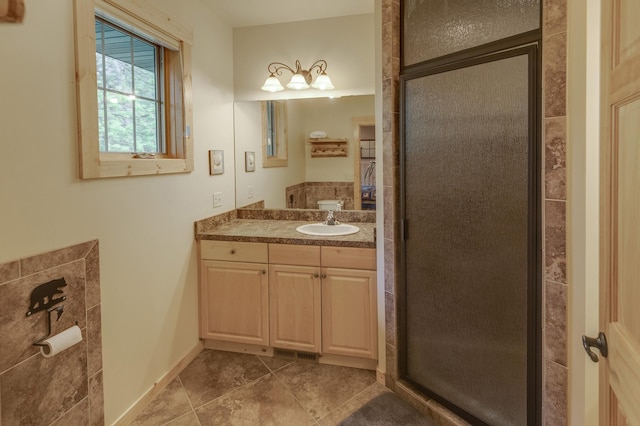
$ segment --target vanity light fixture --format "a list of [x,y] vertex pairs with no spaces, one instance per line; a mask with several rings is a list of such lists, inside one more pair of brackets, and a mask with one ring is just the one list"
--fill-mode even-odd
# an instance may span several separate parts
[[[330,78],[326,73],[327,63],[325,60],[318,60],[307,70],[302,69],[300,61],[296,59],[295,66],[295,70],[287,65],[279,62],[273,62],[268,65],[268,71],[270,75],[266,80],[261,89],[265,91],[274,92],[285,90],[276,75],[282,75],[282,69],[287,70],[293,74],[287,85],[288,88],[296,90],[308,89],[310,87],[320,90],[330,90],[334,88]],[[318,75],[313,83],[312,71],[315,70]]]

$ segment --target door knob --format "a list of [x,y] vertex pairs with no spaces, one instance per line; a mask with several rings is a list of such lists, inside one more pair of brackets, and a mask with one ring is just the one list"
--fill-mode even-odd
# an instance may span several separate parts
[[608,355],[608,348],[605,334],[602,332],[600,332],[597,338],[588,337],[583,334],[582,339],[583,346],[587,354],[594,363],[599,361],[598,355],[594,353],[590,348],[594,347],[598,348],[602,356],[606,358]]

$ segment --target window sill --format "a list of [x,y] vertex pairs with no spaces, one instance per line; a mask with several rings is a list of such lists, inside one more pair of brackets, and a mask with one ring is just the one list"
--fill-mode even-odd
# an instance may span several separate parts
[[288,165],[288,161],[289,160],[285,159],[272,158],[270,159],[263,160],[262,166],[263,168],[278,167],[287,167]]
[[101,154],[98,166],[89,170],[85,169],[82,177],[83,179],[102,178],[129,176],[137,176],[167,174],[184,173],[189,173],[193,169],[188,167],[187,159],[165,158],[143,159],[122,158],[120,155],[113,156],[108,154]]

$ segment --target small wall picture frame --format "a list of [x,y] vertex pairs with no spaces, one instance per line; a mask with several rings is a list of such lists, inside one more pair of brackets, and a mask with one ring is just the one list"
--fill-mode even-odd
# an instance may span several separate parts
[[224,173],[224,150],[209,150],[209,169],[210,175],[218,175]]
[[250,151],[246,151],[245,154],[245,171],[248,172],[254,172],[255,170],[255,152]]

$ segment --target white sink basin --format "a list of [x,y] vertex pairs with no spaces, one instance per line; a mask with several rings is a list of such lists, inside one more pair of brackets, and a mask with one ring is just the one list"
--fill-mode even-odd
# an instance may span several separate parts
[[314,223],[312,224],[302,225],[296,228],[296,231],[307,235],[326,236],[336,236],[353,234],[358,232],[360,228],[356,226],[348,224],[332,225],[327,225],[323,223]]

